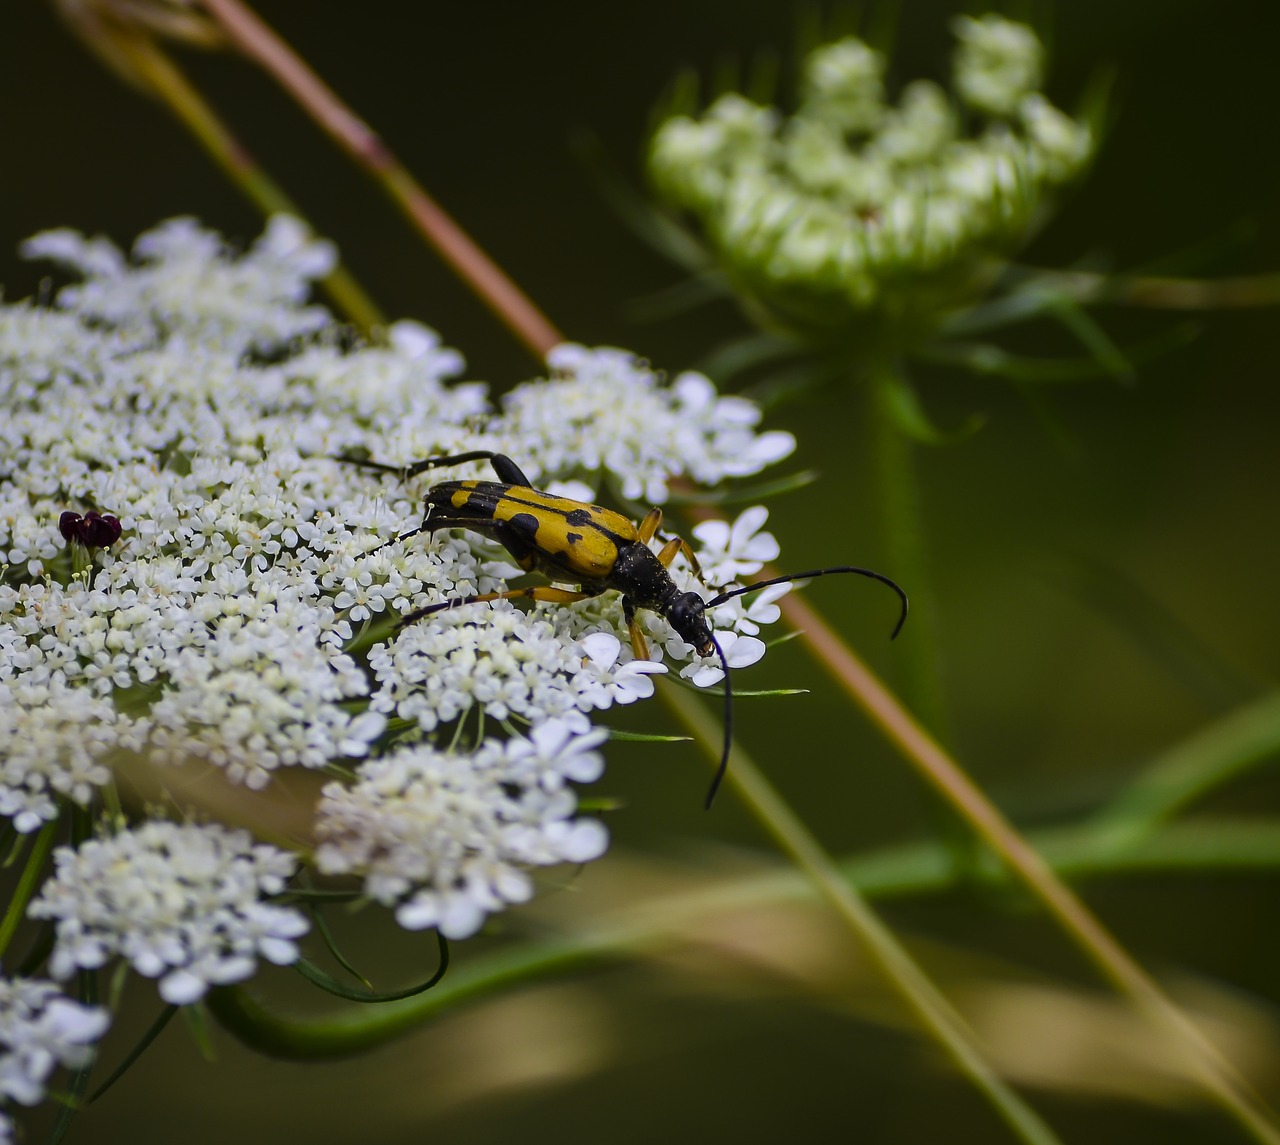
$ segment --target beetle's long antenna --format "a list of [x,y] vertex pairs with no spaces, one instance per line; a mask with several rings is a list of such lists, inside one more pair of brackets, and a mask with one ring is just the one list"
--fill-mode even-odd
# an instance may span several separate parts
[[908,614],[909,606],[907,594],[898,584],[886,575],[859,566],[836,566],[767,579],[747,586],[726,591],[707,601],[705,607],[710,609],[732,598],[779,584],[837,573],[850,573],[864,576],[878,581],[890,587],[899,597],[901,604],[901,612],[890,638],[896,638],[904,624]]
[[732,744],[732,692],[729,665],[725,654],[720,644],[712,634],[711,641],[720,660],[724,674],[724,736],[722,754],[717,770],[710,785],[704,805],[706,810],[710,809],[727,770]]

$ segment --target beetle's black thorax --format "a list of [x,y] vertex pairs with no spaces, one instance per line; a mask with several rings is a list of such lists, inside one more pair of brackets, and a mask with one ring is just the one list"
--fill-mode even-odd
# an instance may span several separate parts
[[606,580],[607,586],[621,591],[637,607],[663,613],[680,593],[667,570],[648,546],[642,542],[632,542],[619,547],[614,566]]
[[682,592],[654,553],[642,542],[636,542],[621,547],[606,586],[620,590],[631,606],[651,610],[665,617],[681,638],[694,646],[704,655],[709,655],[714,647],[710,631],[705,619],[703,598],[695,592]]

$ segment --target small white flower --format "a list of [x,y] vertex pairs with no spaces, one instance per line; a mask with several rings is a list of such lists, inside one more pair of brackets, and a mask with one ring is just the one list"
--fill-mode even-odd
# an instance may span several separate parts
[[592,783],[603,774],[605,760],[597,750],[608,738],[606,729],[592,729],[588,734],[576,734],[570,724],[563,720],[550,720],[531,728],[528,737],[514,736],[504,744],[502,768],[509,781],[525,786],[538,786],[558,791],[568,779],[576,783]]
[[694,527],[693,535],[702,544],[696,555],[710,583],[727,584],[760,571],[764,564],[777,558],[781,549],[772,534],[760,531],[768,516],[768,510],[761,505],[744,510],[732,524],[718,520],[703,521]]
[[665,665],[653,661],[632,659],[616,667],[622,648],[622,642],[613,633],[595,632],[583,637],[581,643],[587,659],[579,684],[582,695],[595,707],[605,707],[613,703],[627,704],[653,695],[655,686],[650,676],[666,673],[667,669]]
[[[742,635],[731,631],[716,631],[714,636],[722,651],[730,669],[746,667],[759,661],[767,648],[764,642],[755,637]],[[713,653],[710,657],[697,659],[682,670],[681,676],[688,679],[697,687],[709,687],[723,679],[723,670],[719,657]]]

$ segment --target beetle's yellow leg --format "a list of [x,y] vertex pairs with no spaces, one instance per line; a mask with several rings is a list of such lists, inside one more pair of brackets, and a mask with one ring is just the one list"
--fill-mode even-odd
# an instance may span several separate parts
[[649,512],[638,527],[639,538],[646,546],[657,533],[663,519],[663,512],[661,508],[655,506]]
[[408,614],[399,622],[401,627],[415,622],[426,616],[468,604],[506,599],[528,599],[545,602],[570,603],[589,598],[595,593],[556,588],[551,586],[532,586],[524,588],[457,598],[431,605]]
[[700,565],[690,545],[683,538],[676,536],[668,540],[657,556],[660,563],[665,567],[669,567],[677,553],[682,553],[690,565],[693,573],[698,580],[705,583]]
[[[703,577],[699,563],[692,549],[684,539],[677,536],[668,540],[658,555],[659,562],[665,567],[669,567],[677,552],[682,553],[691,566],[695,576],[701,581]],[[663,519],[663,510],[659,507],[653,507],[638,527],[639,539],[647,545],[657,534]]]
[[650,651],[647,639],[636,618],[635,607],[629,598],[623,597],[623,604],[624,617],[626,621],[634,654],[637,659],[646,661],[651,659]]

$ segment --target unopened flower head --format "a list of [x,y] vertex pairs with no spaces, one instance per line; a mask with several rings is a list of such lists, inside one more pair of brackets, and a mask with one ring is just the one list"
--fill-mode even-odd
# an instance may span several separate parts
[[[707,684],[721,672],[651,612],[639,616],[655,659],[638,661],[618,594],[524,608],[502,601],[453,608],[400,627],[406,614],[458,597],[501,590],[523,571],[499,544],[472,531],[444,530],[395,541],[422,523],[422,495],[436,472],[412,482],[337,460],[355,454],[394,465],[481,448],[511,455],[539,482],[580,498],[662,502],[675,478],[713,484],[758,472],[795,448],[790,434],[759,430],[760,410],[691,372],[668,379],[626,351],[563,345],[550,355],[548,377],[519,385],[495,408],[482,384],[456,381],[464,361],[425,326],[398,322],[378,344],[351,346],[324,310],[307,303],[310,282],[332,265],[333,251],[292,220],[278,218],[245,254],[186,219],[139,238],[132,260],[109,242],[59,230],[35,237],[25,248],[81,275],[51,306],[0,305],[0,445],[6,458],[0,490],[0,811],[20,833],[34,833],[72,804],[93,812],[123,769],[141,768],[163,786],[169,768],[216,768],[222,779],[256,791],[285,768],[329,769],[349,778],[329,784],[317,813],[318,852],[289,854],[219,824],[107,819],[94,839],[58,852],[57,872],[31,909],[56,923],[55,976],[124,959],[177,1003],[249,974],[261,959],[289,963],[306,923],[294,909],[270,901],[296,866],[313,858],[326,873],[354,875],[406,925],[461,936],[532,891],[532,870],[595,858],[607,845],[603,826],[578,812],[576,788],[603,769],[601,712],[651,697],[655,675],[673,671]],[[778,551],[752,509],[735,525],[705,532],[701,552],[710,585],[727,585]],[[765,594],[719,605],[709,618],[733,665],[750,663],[764,651],[755,633],[777,613]],[[679,557],[670,570],[680,590],[715,595]],[[477,462],[450,470],[447,478],[493,477]]]
[[[885,58],[852,36],[814,50],[805,63],[800,106],[790,118],[735,94],[723,96],[698,116],[675,116],[662,125],[651,143],[650,170],[656,186],[671,204],[695,217],[738,290],[777,321],[803,334],[822,338],[870,313],[912,329],[967,299],[989,280],[990,265],[1022,242],[1051,192],[1080,172],[1094,149],[1089,127],[1058,110],[1039,92],[1042,49],[1032,29],[997,17],[963,18],[954,25],[960,43],[955,64],[955,99],[931,81],[913,81],[892,104],[884,91]],[[966,107],[982,114],[969,133],[962,129]]]

